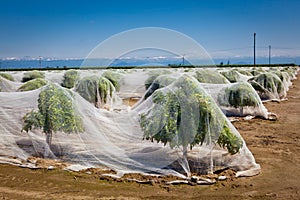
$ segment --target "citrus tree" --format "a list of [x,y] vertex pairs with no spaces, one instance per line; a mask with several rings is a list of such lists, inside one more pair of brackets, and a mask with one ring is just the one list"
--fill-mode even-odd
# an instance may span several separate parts
[[45,74],[42,72],[36,70],[32,70],[34,71],[31,71],[24,73],[24,75],[22,79],[22,82],[26,82],[32,80],[32,79],[41,78],[45,78]]
[[221,73],[216,70],[208,69],[198,69],[195,74],[194,77],[201,83],[221,84],[225,84],[230,83]]
[[97,107],[100,108],[106,104],[109,98],[112,98],[112,95],[115,90],[114,86],[107,78],[103,77],[98,78],[97,76],[88,76],[90,77],[86,77],[79,81],[78,82],[75,87],[75,91],[77,92],[84,98],[88,101],[92,103]]
[[49,84],[40,92],[38,100],[38,110],[36,111],[33,110],[25,115],[23,118],[24,124],[22,130],[27,132],[34,128],[41,128],[46,135],[46,141],[50,147],[51,146],[52,136],[53,132],[61,131],[67,133],[75,133],[84,131],[81,119],[77,114],[74,108],[73,103],[73,98],[70,92],[65,90],[54,84]]
[[226,87],[223,92],[221,92],[218,96],[218,101],[219,105],[224,106],[228,106],[236,108],[240,108],[240,115],[243,116],[243,108],[246,107],[250,106],[255,107],[259,106],[260,100],[259,96],[258,95],[254,89],[249,83],[245,82],[241,82],[231,85],[230,87]]
[[205,143],[209,145],[215,143],[221,147],[227,149],[229,153],[233,154],[237,153],[242,146],[242,140],[232,132],[227,123],[226,118],[214,101],[211,96],[208,95],[200,85],[197,80],[189,76],[184,75],[171,84],[169,87],[156,90],[152,95],[153,105],[150,110],[141,113],[140,118],[140,125],[144,135],[144,139],[153,141],[162,142],[164,145],[169,144],[170,148],[182,147],[183,151],[183,158],[187,161],[187,156],[188,146],[191,150],[195,145],[201,145]]
[[262,73],[250,79],[249,80],[248,82],[257,90],[259,95],[260,95],[262,100],[266,100],[263,98],[266,96],[264,91],[265,91],[268,93],[272,94],[272,97],[269,97],[269,99],[271,98],[280,99],[284,97],[285,97],[286,93],[285,88],[283,83],[277,75],[269,72],[265,73]]
[[67,70],[64,75],[63,77],[63,81],[61,85],[64,87],[69,88],[73,88],[75,83],[75,81],[79,79],[79,75],[77,71],[73,69],[69,70]]
[[120,73],[109,70],[107,71],[105,71],[102,75],[102,77],[104,77],[110,81],[113,85],[115,87],[116,91],[119,91],[120,89],[123,77],[124,76]]
[[155,71],[150,71],[148,74],[148,78],[146,80],[144,86],[145,84],[145,89],[147,90],[152,84],[158,76],[163,75],[168,75],[172,73],[168,70],[153,70]]
[[167,75],[161,75],[157,77],[148,88],[144,96],[144,99],[146,99],[154,93],[157,89],[165,87],[171,84],[175,79],[174,77]]
[[24,83],[23,85],[18,88],[18,91],[28,91],[37,89],[47,84],[47,81],[41,78],[35,78],[37,79],[33,79]]

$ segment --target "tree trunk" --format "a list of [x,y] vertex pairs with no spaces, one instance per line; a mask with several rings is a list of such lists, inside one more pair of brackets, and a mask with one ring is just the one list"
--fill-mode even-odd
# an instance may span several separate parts
[[187,147],[185,147],[187,146],[183,147],[183,157],[186,161],[187,159]]
[[52,131],[50,131],[46,133],[46,142],[49,146],[49,148],[51,148],[52,138]]
[[242,118],[243,114],[243,107],[240,107],[240,115]]
[[187,176],[190,177],[191,175],[190,169],[187,156],[187,149],[188,147],[187,146],[183,146],[183,164],[186,169],[184,170],[187,172]]

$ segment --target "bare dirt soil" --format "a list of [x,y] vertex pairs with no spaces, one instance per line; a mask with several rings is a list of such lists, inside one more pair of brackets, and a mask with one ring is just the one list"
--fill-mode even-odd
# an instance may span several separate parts
[[42,169],[36,170],[7,165],[0,165],[0,199],[173,199],[280,199],[300,199],[300,122],[300,78],[294,80],[288,94],[288,100],[280,102],[269,102],[265,104],[269,111],[278,114],[278,121],[270,121],[261,119],[257,119],[234,122],[234,124],[244,138],[249,148],[252,152],[257,161],[261,166],[261,172],[258,176],[224,180],[212,185],[199,185],[195,186],[185,185],[147,184],[126,181],[122,180],[116,181],[109,179],[100,179],[97,172],[89,173],[77,173],[64,171],[59,169],[51,170]]

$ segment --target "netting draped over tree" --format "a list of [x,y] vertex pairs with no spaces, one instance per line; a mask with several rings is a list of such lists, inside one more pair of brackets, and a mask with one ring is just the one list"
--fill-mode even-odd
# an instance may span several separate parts
[[[12,82],[0,77],[2,87],[5,91],[0,92],[0,126],[1,130],[0,153],[0,161],[22,165],[29,164],[27,160],[29,156],[50,157],[74,164],[79,164],[85,167],[105,167],[115,170],[119,176],[125,173],[168,174],[184,176],[194,172],[199,173],[206,173],[221,169],[229,168],[237,171],[237,175],[254,175],[259,173],[260,168],[238,132],[222,112],[222,110],[244,114],[261,106],[257,92],[246,82],[231,83],[221,84],[201,83],[193,77],[198,69],[189,71],[180,71],[164,74],[157,73],[154,78],[150,78],[149,70],[155,73],[156,69],[134,69],[118,74],[84,70],[78,71],[80,78],[72,89],[65,88],[60,86],[64,73],[44,72],[48,84],[35,90],[23,92],[16,92],[22,84],[23,73],[12,73],[16,81]],[[120,98],[133,97],[141,97],[140,102],[131,109],[124,107]],[[45,134],[49,134],[50,127],[52,131],[52,145],[46,139]],[[28,133],[24,132],[20,133],[26,122],[34,126],[28,126]],[[283,79],[288,72],[291,81],[293,71],[289,72],[281,70]],[[151,83],[146,91],[145,84],[148,77]],[[105,104],[111,104],[113,109],[103,109]],[[264,83],[254,79],[258,84],[266,90]],[[115,89],[115,84],[120,84],[119,92]],[[47,101],[43,103],[41,97],[46,97]],[[281,77],[276,76],[275,80],[281,81]],[[40,114],[49,116],[41,119]],[[69,130],[62,127],[74,127]],[[44,129],[46,123],[49,127]],[[52,80],[57,80],[55,85]],[[59,80],[55,79],[59,74]]]
[[[240,136],[230,129],[227,120],[214,101],[205,91],[197,80],[189,76],[185,75],[176,80],[174,83],[167,87],[154,92],[152,97],[153,105],[150,110],[144,110],[140,113],[141,117],[140,121],[141,127],[144,133],[144,138],[153,141],[161,142],[165,145],[168,143],[171,148],[182,148],[183,154],[183,159],[182,164],[184,169],[189,169],[188,160],[188,147],[191,151],[195,147],[205,144],[207,148],[212,150],[215,148],[221,147],[225,149],[232,155],[238,153],[243,146],[243,142]],[[213,170],[213,163],[210,163],[211,170]]]
[[[238,82],[246,81],[252,77],[252,75],[247,75],[241,74],[244,72],[240,73],[241,72],[235,69],[233,69],[231,70],[221,71],[220,73],[228,79],[231,83]],[[245,71],[244,73],[246,73]]]
[[210,69],[197,69],[195,73],[195,78],[201,83],[205,83],[222,84],[226,84],[231,82],[225,78],[221,73],[216,70]]
[[23,83],[20,83],[14,82],[2,77],[1,75],[0,77],[0,92],[13,92],[17,90],[22,84]]
[[154,79],[149,87],[147,87],[147,92],[146,90],[145,94],[143,98],[146,99],[154,93],[157,89],[165,87],[169,85],[176,79],[175,76],[167,75],[160,75]]
[[18,88],[18,91],[28,91],[37,89],[47,84],[47,81],[41,78],[37,78],[26,82]]
[[269,72],[265,73],[262,73],[256,76],[249,80],[249,81],[254,88],[257,92],[262,100],[282,99],[282,98],[286,97],[286,93],[287,89],[284,85],[283,83],[277,75]]
[[44,78],[45,76],[44,72],[40,72],[40,71],[35,70],[33,71],[25,72],[23,78],[22,77],[22,82],[26,82],[37,78]]
[[61,85],[64,87],[69,88],[73,88],[75,84],[75,83],[79,78],[79,76],[78,71],[77,71],[73,69],[69,70],[67,70],[64,75],[63,80]]
[[0,75],[2,77],[10,81],[14,81],[14,79],[12,75],[10,74],[1,72]]
[[258,94],[250,84],[246,82],[241,82],[239,83],[230,84],[226,85],[223,85],[222,89],[219,92],[216,100],[218,104],[226,115],[227,116],[245,116],[250,115],[259,117],[268,118],[268,112],[264,105],[263,105],[261,100]]
[[102,108],[107,107],[105,108],[111,109],[114,99],[115,88],[112,82],[108,79],[102,76],[101,77],[93,76],[88,76],[77,82],[75,86],[75,91],[77,92],[84,98],[88,101],[94,104],[97,108]]
[[35,128],[41,128],[46,135],[46,141],[50,148],[51,145],[52,137],[53,132],[62,131],[67,133],[80,132],[84,131],[81,120],[77,115],[77,109],[73,106],[72,95],[70,92],[66,91],[59,87],[54,84],[49,84],[43,88],[39,95],[38,102],[38,111],[33,110],[25,115],[23,118],[24,122],[23,130],[27,132]]

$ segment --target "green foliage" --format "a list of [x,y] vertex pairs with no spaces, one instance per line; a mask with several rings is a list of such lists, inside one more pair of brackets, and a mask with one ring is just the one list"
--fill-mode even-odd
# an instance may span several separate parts
[[62,84],[60,84],[64,87],[69,88],[73,88],[75,83],[75,81],[79,79],[79,75],[77,71],[73,69],[69,70],[67,70],[64,75]]
[[198,69],[196,72],[195,77],[200,83],[204,83],[221,84],[225,84],[230,83],[225,77],[216,70],[206,69]]
[[151,86],[154,81],[158,76],[166,74],[170,74],[170,71],[166,70],[154,70],[156,71],[151,71],[150,70],[149,75],[145,82],[145,88],[146,90]]
[[258,83],[252,80],[249,81],[249,82],[251,85],[256,91],[262,101],[272,99],[274,95],[269,91],[262,86]]
[[288,72],[284,71],[280,71],[279,70],[275,71],[275,73],[280,79],[286,87],[289,87],[291,84],[291,80],[293,79]]
[[258,92],[263,92],[261,91],[265,90],[269,91],[272,94],[276,96],[277,98],[281,98],[283,94],[285,91],[284,85],[283,83],[278,76],[272,73],[263,73],[257,76],[256,76],[249,80],[251,84],[255,89],[259,89]]
[[47,84],[47,81],[41,78],[37,78],[32,80],[31,80],[25,83],[17,89],[19,90],[17,91],[29,91],[37,89]]
[[196,145],[205,143],[209,144],[214,142],[227,149],[231,154],[237,153],[243,144],[241,139],[236,136],[229,128],[225,117],[214,101],[204,90],[196,80],[191,77],[184,75],[178,79],[171,85],[172,89],[167,88],[163,88],[155,91],[152,96],[154,105],[151,110],[148,111],[141,114],[140,119],[140,124],[143,131],[145,139],[153,141],[162,142],[165,146],[168,142],[171,148],[182,146],[184,149],[189,145],[191,150]]
[[245,78],[243,78],[243,75],[248,76],[252,76],[252,74],[251,73],[244,70],[238,69],[233,69],[229,70],[220,72],[223,76],[227,78],[231,83],[243,81],[245,81]]
[[243,69],[235,68],[237,69],[233,69],[239,72],[241,74],[248,76],[252,76],[251,72]]
[[103,104],[107,103],[107,98],[112,96],[113,91],[115,91],[114,85],[107,79],[105,77],[101,77],[99,78],[95,76],[89,76],[91,77],[86,77],[81,80],[77,83],[75,87],[75,91],[77,92],[84,98],[88,101],[94,104],[97,107],[102,106],[98,104]]
[[237,71],[233,70],[231,70],[227,71],[220,72],[226,79],[227,77],[227,81],[228,79],[231,83],[240,81],[240,75]]
[[111,81],[110,82],[107,78],[103,77],[100,77],[98,81],[98,88],[101,101],[101,103],[107,103],[107,99],[108,97],[112,97],[112,94],[114,90],[115,92],[115,88]]
[[39,71],[34,70],[32,71],[31,71],[24,73],[24,75],[22,79],[22,82],[26,82],[33,79],[40,78],[45,78],[45,76],[43,72],[39,72]]
[[26,114],[23,118],[24,124],[22,130],[27,132],[34,128],[43,128],[44,126],[44,120],[42,114],[40,112],[32,110],[32,111]]
[[7,73],[0,73],[0,76],[8,80],[13,81],[14,81],[14,79],[12,75]]
[[296,73],[299,67],[286,67],[281,70],[283,72],[287,72],[289,75],[291,80],[296,78]]
[[231,106],[235,108],[250,106],[254,106],[254,107],[258,106],[260,101],[259,97],[256,92],[250,84],[246,82],[240,82],[242,83],[233,84],[232,86],[225,88],[224,93],[220,93],[218,96],[218,103],[222,106]]
[[118,91],[119,91],[121,86],[121,82],[123,77],[123,75],[117,72],[116,72],[109,70],[110,71],[106,71],[101,75],[104,77],[108,79],[114,86],[117,92]]
[[266,73],[266,69],[265,71],[264,69],[260,67],[255,67],[257,68],[252,68],[251,74],[254,76],[260,75],[261,74]]
[[228,126],[224,126],[222,131],[217,141],[217,144],[221,146],[223,148],[227,148],[228,152],[232,154],[234,154],[238,153],[240,148],[242,147],[242,143],[240,139],[236,135],[232,134],[232,133]]
[[79,81],[78,82],[75,86],[75,91],[77,92],[84,98],[88,101],[92,103],[96,103],[97,101],[96,96],[97,92],[98,78],[97,76],[88,76],[90,77],[86,77]]
[[171,83],[176,79],[167,75],[161,75],[156,78],[148,89],[145,94],[144,99],[146,99],[154,93],[157,89],[165,87],[171,84]]
[[73,98],[70,92],[63,89],[53,84],[49,84],[45,89],[40,92],[38,100],[38,110],[27,113],[23,118],[24,124],[22,130],[27,132],[34,128],[39,128],[43,129],[43,132],[47,134],[52,134],[52,132],[62,131],[66,133],[75,133],[84,131],[81,119],[77,114],[74,108],[72,100]]

